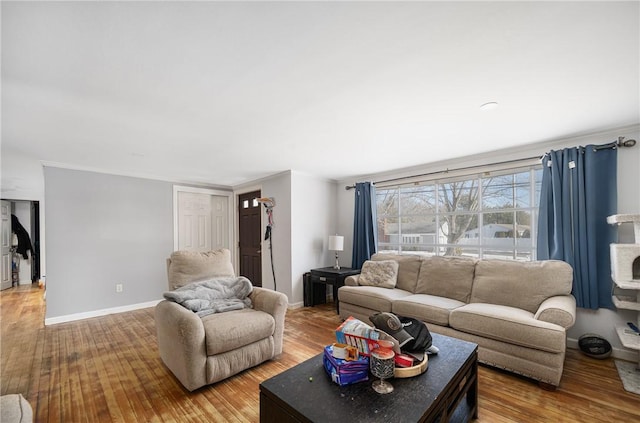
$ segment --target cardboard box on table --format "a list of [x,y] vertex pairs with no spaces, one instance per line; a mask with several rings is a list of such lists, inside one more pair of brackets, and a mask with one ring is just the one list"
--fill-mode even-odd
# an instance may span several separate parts
[[394,338],[386,333],[350,316],[336,329],[336,338],[337,342],[353,346],[357,348],[360,354],[368,357],[372,350],[379,347],[378,340],[387,340],[393,342],[394,346],[393,349],[396,354],[400,354],[399,342]]

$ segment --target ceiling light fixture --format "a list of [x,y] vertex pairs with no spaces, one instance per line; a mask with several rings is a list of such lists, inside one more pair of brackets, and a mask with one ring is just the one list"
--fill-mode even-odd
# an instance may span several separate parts
[[494,110],[498,107],[498,103],[496,102],[489,102],[482,104],[480,107],[481,110],[486,110],[484,111],[490,110]]

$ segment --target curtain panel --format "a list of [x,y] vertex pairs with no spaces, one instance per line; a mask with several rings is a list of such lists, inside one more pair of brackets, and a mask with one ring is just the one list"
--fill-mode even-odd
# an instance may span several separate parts
[[573,288],[572,293],[576,299],[578,307],[593,309],[614,307],[611,297],[612,287],[609,244],[616,241],[616,229],[607,223],[606,217],[617,212],[617,149],[606,146],[588,145],[548,152],[543,159],[543,175],[540,199],[537,244],[537,256],[539,260],[550,259],[562,260],[572,265],[574,272]]
[[369,182],[364,182],[360,183],[356,183],[355,190],[354,224],[352,262],[351,268],[360,269],[365,261],[369,259],[377,250],[377,226],[376,199],[375,186]]

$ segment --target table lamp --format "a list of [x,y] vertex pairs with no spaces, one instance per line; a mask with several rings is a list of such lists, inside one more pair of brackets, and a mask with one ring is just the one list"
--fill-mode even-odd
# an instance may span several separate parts
[[335,265],[332,267],[335,269],[340,269],[338,258],[338,252],[343,251],[344,243],[344,237],[337,235],[329,236],[328,250],[335,251]]

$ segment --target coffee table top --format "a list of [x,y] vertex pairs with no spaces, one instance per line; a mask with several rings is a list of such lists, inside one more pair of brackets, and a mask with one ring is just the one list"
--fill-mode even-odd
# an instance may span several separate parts
[[396,422],[420,420],[443,392],[454,377],[477,350],[476,344],[437,334],[432,332],[433,344],[441,350],[437,355],[429,355],[428,371],[418,376],[401,379],[390,379],[395,389],[392,393],[382,395],[375,392],[371,386],[373,380],[371,374],[369,381],[341,387],[331,381],[323,368],[322,353],[260,384],[261,393],[293,410],[310,421],[391,421]]

